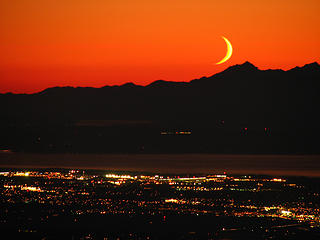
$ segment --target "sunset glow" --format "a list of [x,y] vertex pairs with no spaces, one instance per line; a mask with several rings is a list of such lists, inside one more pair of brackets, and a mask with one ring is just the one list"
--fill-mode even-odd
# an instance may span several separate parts
[[[0,92],[31,93],[55,86],[88,86],[97,87],[134,82],[135,84],[146,85],[156,80],[162,79],[172,81],[187,81],[204,76],[209,76],[223,70],[228,66],[249,61],[261,69],[276,68],[288,69],[319,60],[320,52],[320,0],[226,0],[222,1],[208,0],[155,0],[151,1],[137,0],[90,0],[45,1],[37,0],[2,0],[0,4]],[[231,59],[226,64],[214,65],[225,55],[226,47],[220,36],[226,36],[232,43],[235,51]]]

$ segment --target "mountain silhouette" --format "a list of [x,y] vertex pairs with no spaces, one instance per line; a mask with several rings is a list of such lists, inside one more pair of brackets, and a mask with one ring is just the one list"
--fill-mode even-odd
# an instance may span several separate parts
[[[94,143],[97,147],[118,139],[120,145],[129,140],[138,145],[133,149],[139,149],[149,143],[149,149],[160,152],[178,149],[183,152],[194,147],[196,152],[271,152],[313,153],[320,151],[317,140],[320,133],[318,112],[320,100],[320,65],[316,62],[288,70],[261,70],[249,62],[238,65],[232,66],[221,72],[211,76],[184,82],[177,82],[158,80],[146,86],[141,86],[130,83],[118,86],[106,86],[101,88],[81,87],[55,87],[33,94],[0,94],[1,120],[1,130],[3,134],[0,140],[0,147],[39,151],[29,142],[38,135],[44,136],[57,145],[59,140],[73,146],[74,132],[88,131],[86,137],[102,132],[105,137],[104,142],[92,142],[90,150],[95,151]],[[163,145],[162,139],[158,139],[161,131],[188,130],[192,131],[191,137],[172,141],[173,147],[154,147]],[[100,151],[111,151],[110,148],[101,147]],[[118,151],[122,151],[122,146],[113,146]],[[88,119],[91,123],[86,126]]]
[[254,65],[251,63],[247,61],[246,62],[242,64],[238,64],[233,66],[231,66],[224,71],[222,72],[251,72],[258,71],[258,68]]

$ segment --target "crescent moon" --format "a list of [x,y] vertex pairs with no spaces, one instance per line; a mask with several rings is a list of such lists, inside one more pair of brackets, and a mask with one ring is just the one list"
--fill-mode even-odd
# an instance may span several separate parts
[[229,40],[226,38],[222,36],[222,37],[225,41],[227,45],[227,52],[225,57],[220,61],[215,64],[218,64],[216,65],[221,64],[225,62],[231,57],[233,50],[232,46]]

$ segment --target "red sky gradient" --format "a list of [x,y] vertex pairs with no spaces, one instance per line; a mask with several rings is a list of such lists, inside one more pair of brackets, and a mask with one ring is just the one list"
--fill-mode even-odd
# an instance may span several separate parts
[[[231,65],[242,63],[248,60],[262,69],[273,68],[287,69],[320,60],[320,0],[163,0],[58,0],[54,1],[34,0],[0,0],[0,92],[31,93],[55,86],[87,86],[98,87],[133,82],[137,84],[145,85],[159,79],[174,81],[187,81],[204,76],[209,76],[226,68]],[[227,37],[233,45],[234,53],[230,60],[218,66],[214,64],[222,59],[226,52],[226,45],[220,35]]]

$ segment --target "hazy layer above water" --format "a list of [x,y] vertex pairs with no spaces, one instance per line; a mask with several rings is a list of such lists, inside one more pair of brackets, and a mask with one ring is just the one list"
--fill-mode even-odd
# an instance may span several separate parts
[[13,153],[0,153],[0,167],[14,167],[41,168],[45,167],[54,168],[77,168],[98,169],[131,171],[145,171],[163,173],[222,173],[261,174],[284,175],[313,176],[320,176],[320,155],[222,155],[200,154],[134,154],[130,155],[126,154],[35,154]]

